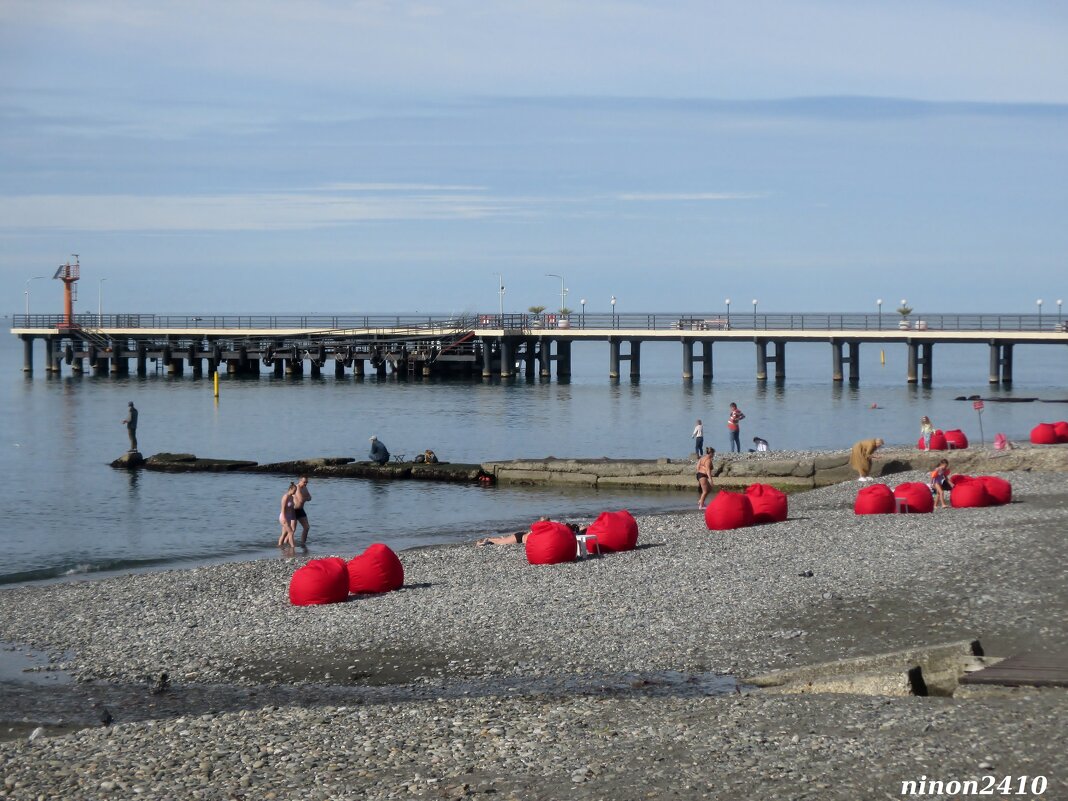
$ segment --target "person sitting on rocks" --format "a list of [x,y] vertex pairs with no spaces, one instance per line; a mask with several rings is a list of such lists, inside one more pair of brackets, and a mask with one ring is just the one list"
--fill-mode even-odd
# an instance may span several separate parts
[[384,465],[389,462],[390,455],[388,450],[384,444],[374,435],[370,436],[370,448],[369,459],[380,466]]
[[749,450],[752,452],[767,452],[769,448],[767,440],[759,437],[753,437],[754,448]]

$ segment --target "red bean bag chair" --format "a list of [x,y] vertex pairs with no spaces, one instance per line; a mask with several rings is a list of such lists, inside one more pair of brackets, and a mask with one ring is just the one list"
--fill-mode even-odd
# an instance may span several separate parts
[[708,529],[720,531],[729,530],[750,526],[754,521],[753,507],[750,499],[747,495],[724,490],[720,490],[713,499],[705,508],[705,521]]
[[[946,450],[948,446],[946,436],[941,430],[936,430],[932,435],[930,445],[930,450]],[[924,450],[924,440],[922,436],[918,439],[917,446],[919,450]]]
[[603,552],[618,552],[632,550],[636,547],[638,536],[638,526],[633,516],[626,510],[621,510],[614,512],[603,512],[588,528],[586,533],[597,537],[597,548]]
[[526,556],[530,564],[554,564],[575,561],[577,554],[577,547],[574,533],[571,528],[562,523],[551,521],[538,521],[532,524],[530,532],[525,541]]
[[291,604],[299,606],[337,603],[345,600],[349,592],[349,584],[345,561],[337,557],[313,559],[294,572],[289,585],[289,596]]
[[993,501],[986,489],[983,480],[973,479],[958,483],[954,483],[950,496],[950,505],[954,508],[967,508],[984,507],[993,505]]
[[753,524],[759,524],[783,522],[788,518],[788,498],[786,494],[767,484],[756,483],[746,487],[745,494],[749,498],[753,511]]
[[904,513],[929,513],[933,511],[934,501],[929,485],[921,482],[906,482],[896,487],[893,491],[894,498],[903,502],[904,506],[897,511]]
[[954,474],[950,476],[950,482],[953,488],[968,482],[974,480],[972,477],[961,474]]
[[1053,424],[1056,437],[1058,443],[1068,443],[1068,422],[1060,421]]
[[980,476],[973,480],[976,482],[981,482],[990,498],[993,505],[1002,505],[1010,503],[1012,498],[1012,486],[1010,482],[999,477],[991,476]]
[[348,591],[353,594],[368,593],[383,593],[399,589],[403,586],[404,578],[403,565],[394,551],[383,543],[373,543],[364,552],[350,560],[347,565]]
[[944,436],[948,447],[955,449],[966,449],[968,446],[968,440],[963,431],[958,429],[945,432]]
[[1055,444],[1059,442],[1056,431],[1055,425],[1050,423],[1040,423],[1034,427],[1030,433],[1030,441],[1034,444]]
[[855,501],[854,510],[856,515],[881,514],[893,514],[897,508],[893,492],[886,484],[876,483],[859,490]]

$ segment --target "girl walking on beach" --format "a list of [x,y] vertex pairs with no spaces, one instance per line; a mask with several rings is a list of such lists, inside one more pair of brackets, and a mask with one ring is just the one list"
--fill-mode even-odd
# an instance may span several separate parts
[[297,490],[296,484],[291,482],[288,488],[281,498],[279,521],[281,525],[281,534],[277,543],[279,547],[294,547],[294,537],[296,525],[293,498]]
[[924,444],[924,450],[930,451],[930,448],[931,439],[935,429],[928,416],[924,415],[921,419],[921,424],[920,431]]
[[935,470],[930,473],[930,483],[936,497],[935,508],[948,508],[945,499],[945,491],[952,491],[952,484],[949,479],[950,471],[949,464],[947,459],[941,459]]
[[713,448],[709,447],[705,449],[705,453],[698,461],[696,467],[696,478],[700,489],[699,504],[699,509],[704,509],[706,499],[713,490],[712,476],[713,474],[713,458],[715,452]]

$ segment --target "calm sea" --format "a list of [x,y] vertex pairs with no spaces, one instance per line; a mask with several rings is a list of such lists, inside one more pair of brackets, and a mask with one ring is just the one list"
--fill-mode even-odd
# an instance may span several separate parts
[[[256,475],[128,473],[107,466],[128,447],[122,420],[129,399],[140,409],[139,446],[145,456],[164,451],[268,461],[327,456],[366,458],[369,436],[376,433],[392,451],[413,454],[431,447],[443,461],[469,462],[526,457],[684,458],[692,449],[691,433],[696,417],[705,420],[707,445],[727,449],[727,404],[735,400],[747,415],[742,428],[743,444],[760,434],[776,449],[843,449],[861,437],[881,436],[891,443],[915,442],[923,413],[942,429],[963,428],[976,443],[980,436],[977,413],[957,396],[1068,398],[1068,362],[1063,348],[1016,347],[1013,389],[991,389],[986,381],[988,352],[984,346],[935,346],[933,387],[906,386],[904,345],[887,345],[884,365],[877,346],[863,347],[859,387],[835,386],[830,380],[830,348],[823,344],[789,346],[786,385],[756,384],[753,347],[744,343],[715,346],[715,383],[682,382],[679,344],[643,345],[641,382],[609,381],[607,343],[576,344],[571,382],[542,379],[476,383],[335,378],[310,379],[221,379],[221,399],[213,400],[210,378],[47,376],[38,342],[33,377],[22,374],[22,347],[4,319],[0,345],[0,469],[6,478],[8,519],[0,585],[275,556],[278,500],[289,480],[285,477]],[[523,526],[539,516],[590,517],[605,509],[628,508],[637,513],[692,507],[689,493],[596,492],[340,479],[312,479],[310,553],[355,554],[376,540],[397,549],[462,540]],[[988,403],[982,418],[987,443],[998,430],[1020,440],[1036,422],[1068,417],[1068,404]]]

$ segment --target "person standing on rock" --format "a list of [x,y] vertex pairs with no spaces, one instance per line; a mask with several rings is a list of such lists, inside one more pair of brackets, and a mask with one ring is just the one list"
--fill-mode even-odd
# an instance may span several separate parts
[[308,480],[306,476],[300,476],[296,484],[296,490],[293,495],[294,533],[297,521],[302,525],[302,532],[300,546],[305,546],[310,528],[310,523],[304,505],[313,498],[307,488]]
[[705,449],[705,453],[698,461],[696,467],[696,478],[700,489],[699,504],[699,509],[704,509],[706,498],[712,493],[713,487],[712,479],[713,471],[713,460],[715,452],[713,448],[710,447]]
[[703,443],[704,439],[703,430],[703,424],[701,419],[697,419],[695,427],[691,436],[695,441],[695,454],[699,460],[703,453]]
[[382,466],[388,463],[390,456],[389,452],[385,445],[379,440],[376,435],[371,435],[370,440],[371,444],[370,448],[369,459],[380,466]]
[[729,406],[730,410],[727,426],[730,433],[730,448],[731,452],[741,452],[740,441],[740,421],[746,417],[733,401]]
[[136,435],[138,420],[138,411],[135,407],[132,401],[128,403],[128,410],[127,417],[121,422],[127,427],[127,431],[130,443],[129,452],[138,452],[137,436]]

